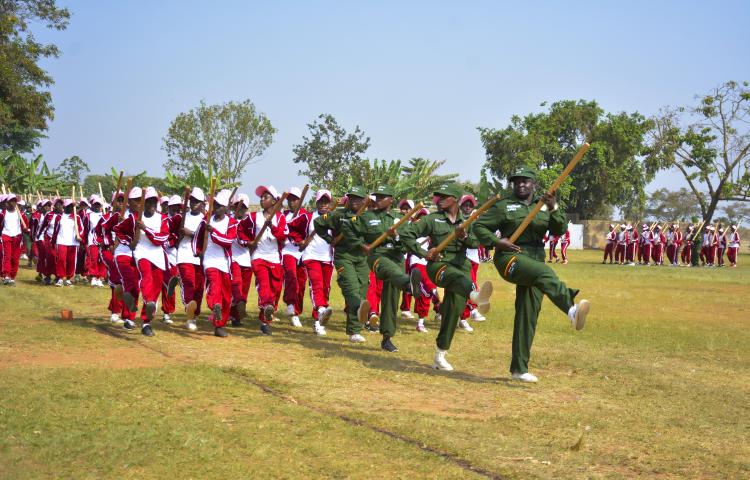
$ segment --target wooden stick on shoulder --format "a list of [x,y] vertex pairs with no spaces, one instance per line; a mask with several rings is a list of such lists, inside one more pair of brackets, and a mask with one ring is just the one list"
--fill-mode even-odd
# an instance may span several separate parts
[[[360,216],[366,211],[372,201],[368,195],[364,200],[360,208],[355,212],[355,216]],[[343,231],[336,236],[330,246],[335,246],[342,240],[344,236]]]
[[79,229],[78,222],[77,206],[79,206],[75,200],[76,189],[74,185],[72,188],[72,192],[74,224],[75,231],[76,235],[76,239],[80,242],[82,240]]
[[296,217],[298,214],[304,202],[304,200],[308,192],[309,188],[309,184],[306,184],[303,188],[297,207],[293,210],[293,214],[292,218]]
[[[282,207],[284,202],[288,196],[288,192],[284,192],[278,201],[274,205],[271,210],[268,219],[272,222],[274,217],[279,211]],[[260,231],[253,241],[250,245],[251,248],[255,248],[263,236],[269,224],[265,221]]]
[[[393,229],[396,230],[402,225],[406,222],[417,212],[423,208],[423,204],[419,202],[392,226]],[[385,241],[389,237],[388,232],[383,232],[380,236],[375,239],[369,246],[370,249],[374,249]]]
[[120,209],[119,213],[121,217],[124,215],[129,199],[129,196],[131,192],[132,188],[133,181],[132,177],[127,180],[126,184],[126,188],[125,197]]
[[[475,222],[478,217],[484,213],[502,198],[498,193],[486,201],[480,208],[475,210],[465,221],[461,223],[460,228],[466,229],[473,223]],[[454,241],[456,237],[455,229],[435,247],[437,253],[439,253]]]
[[[569,175],[589,148],[591,144],[585,142],[557,179],[546,192],[551,194],[555,192]],[[532,210],[523,221],[516,229],[509,239],[510,243],[515,243],[541,209],[544,204],[544,202],[540,199]]]
[[216,179],[212,177],[210,185],[209,202],[209,207],[207,213],[206,221],[206,225],[204,228],[204,233],[202,241],[202,253],[205,253],[208,247],[208,242],[209,234],[208,227],[210,223],[214,208],[214,200],[216,185]]

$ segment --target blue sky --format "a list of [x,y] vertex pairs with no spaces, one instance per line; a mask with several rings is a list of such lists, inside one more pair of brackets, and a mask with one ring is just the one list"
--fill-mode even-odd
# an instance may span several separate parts
[[[296,173],[292,149],[307,132],[307,125],[321,113],[332,113],[348,131],[359,125],[371,139],[370,158],[403,159],[417,156],[447,160],[443,172],[458,172],[462,178],[477,180],[485,156],[475,127],[505,128],[511,116],[540,110],[540,102],[582,98],[597,100],[606,111],[637,111],[649,116],[665,105],[691,104],[693,97],[727,80],[750,80],[750,2],[646,1],[610,2],[593,1],[503,2],[395,2],[93,1],[57,1],[73,12],[69,28],[62,32],[35,31],[37,38],[60,45],[62,56],[43,63],[56,81],[51,90],[57,114],[39,151],[52,166],[72,155],[80,155],[98,174],[114,166],[134,173],[146,169],[151,175],[163,175],[162,139],[173,117],[198,105],[202,98],[209,104],[250,98],[279,130],[261,162],[251,165],[243,178],[245,190],[264,182],[283,188],[304,182]],[[683,186],[678,176],[662,173],[649,188]]]

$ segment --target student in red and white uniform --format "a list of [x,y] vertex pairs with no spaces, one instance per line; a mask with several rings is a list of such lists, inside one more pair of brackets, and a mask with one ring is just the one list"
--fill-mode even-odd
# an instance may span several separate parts
[[[248,247],[249,239],[238,229],[237,235],[232,245],[232,264],[231,269],[232,291],[232,306],[230,312],[230,319],[232,326],[238,327],[242,325],[242,320],[246,318],[246,309],[249,289],[250,289],[253,275],[252,264],[252,258]],[[234,204],[234,217],[238,224],[248,216],[247,212],[250,204],[249,196],[243,193],[239,193]]]
[[740,237],[737,225],[733,224],[730,228],[727,234],[727,240],[728,244],[727,249],[727,256],[730,263],[730,266],[736,268],[737,266],[737,255],[739,251],[740,245]]
[[[468,298],[466,305],[459,322],[459,327],[468,332],[473,332],[473,327],[469,324],[468,319],[470,318],[475,321],[483,321],[487,319],[476,309],[477,305]],[[471,262],[471,278],[475,289],[477,289],[476,283],[477,281],[477,274],[480,262],[478,249],[474,248],[466,249],[466,256]],[[466,194],[461,197],[459,201],[460,208],[463,214],[468,217],[477,205],[477,202],[473,195]]]
[[680,255],[680,261],[682,264],[691,265],[692,255],[692,247],[693,243],[692,238],[695,233],[695,226],[689,224],[686,228],[684,234],[681,234],[682,239],[681,244],[682,247]]
[[[402,294],[402,298],[400,307],[401,313],[401,317],[405,319],[413,319],[414,317],[411,311],[412,299],[411,293],[404,291]],[[401,214],[405,216],[414,206],[414,201],[407,199],[403,199],[397,204]],[[405,253],[405,271],[408,275],[410,268],[411,255]],[[413,217],[409,220],[409,224],[415,220]]]
[[114,254],[116,263],[121,280],[123,292],[122,297],[125,308],[123,313],[124,327],[129,330],[135,328],[135,316],[138,309],[138,301],[140,294],[139,274],[133,254],[135,246],[135,234],[138,220],[141,216],[140,207],[141,199],[145,192],[139,187],[133,187],[128,194],[128,207],[117,224],[113,229],[117,239],[117,244]]
[[714,266],[717,245],[718,243],[716,234],[712,225],[708,225],[705,229],[705,233],[703,235],[703,242],[700,253],[700,259],[703,265],[708,266]]
[[81,243],[81,233],[83,229],[83,225],[80,218],[72,212],[76,207],[74,200],[70,199],[66,199],[63,204],[64,210],[55,225],[52,236],[51,243],[56,250],[56,260],[55,267],[57,280],[56,286],[60,287],[73,285],[71,280],[75,274],[78,250]]
[[717,266],[722,267],[724,266],[724,254],[727,248],[727,240],[725,231],[723,227],[719,227],[717,235],[717,251],[716,258]]
[[[299,249],[299,244],[294,240],[287,238],[281,252],[284,277],[284,287],[283,300],[286,305],[286,314],[290,317],[293,327],[302,327],[299,318],[303,310],[305,287],[307,280],[306,270],[301,262],[302,253]],[[294,215],[294,209],[298,207],[301,200],[301,190],[297,187],[291,187],[287,199],[288,209],[283,212],[287,225],[291,224],[294,220],[309,215],[308,211],[301,206],[296,217]]]
[[[316,191],[316,212],[308,212],[294,219],[288,226],[289,236],[302,250],[301,263],[305,269],[306,276],[309,280],[311,298],[313,310],[313,332],[321,337],[326,335],[325,327],[333,312],[329,305],[330,287],[333,269],[332,249],[328,242],[315,235],[314,223],[315,219],[328,213],[331,207],[332,195],[330,191],[323,189]],[[305,248],[304,244],[307,238],[311,239]]]
[[559,236],[561,252],[562,264],[568,264],[567,251],[570,244],[570,232],[568,228],[565,233]]
[[43,270],[44,255],[43,248],[43,240],[39,239],[40,228],[44,217],[47,212],[51,207],[51,202],[48,200],[40,199],[37,203],[36,210],[32,215],[30,229],[30,240],[33,244],[32,248],[32,252],[36,261],[37,281],[43,281],[43,276],[42,272]]
[[97,236],[96,227],[104,218],[101,210],[103,202],[96,194],[90,198],[91,208],[82,218],[84,227],[83,232],[83,236],[86,240],[86,244],[87,254],[85,258],[86,264],[85,274],[90,277],[90,283],[92,287],[104,287],[103,283],[106,273],[104,264],[100,254],[100,247],[103,240]]
[[642,232],[641,232],[639,245],[640,245],[639,262],[647,266],[650,264],[651,255],[652,251],[652,233],[649,228],[645,223],[642,227]]
[[126,310],[122,297],[123,289],[122,282],[114,252],[114,248],[118,243],[113,229],[120,221],[120,211],[125,201],[125,192],[119,191],[112,194],[113,209],[112,213],[105,213],[95,227],[95,237],[99,243],[99,251],[101,259],[107,272],[107,278],[111,293],[108,309],[111,313],[110,320],[114,323],[124,323],[125,319],[135,319],[135,313]]
[[157,212],[159,197],[154,187],[147,187],[144,193],[144,211],[135,222],[135,235],[131,242],[133,256],[139,279],[139,288],[143,302],[140,316],[143,323],[141,331],[144,336],[154,336],[151,323],[157,308],[157,303],[164,284],[167,268],[166,253],[164,247],[169,237],[169,225],[167,217],[164,213]]
[[559,262],[559,259],[556,252],[556,248],[559,241],[560,237],[556,235],[549,235],[545,237],[544,241],[549,241],[549,254],[548,263],[552,263],[553,259],[556,263]]
[[663,263],[664,248],[666,241],[666,236],[662,233],[659,225],[656,225],[652,233],[652,238],[651,242],[652,248],[652,259],[655,265],[661,266]]
[[669,264],[672,266],[678,266],[678,252],[680,240],[680,232],[678,228],[675,224],[671,224],[668,228],[667,232],[664,233],[666,248],[666,252]]
[[38,238],[42,240],[44,253],[45,257],[43,261],[43,268],[42,272],[44,285],[49,285],[53,283],[51,278],[55,273],[56,254],[55,249],[51,242],[53,231],[63,211],[63,199],[55,198],[50,204],[50,208],[42,219],[38,234]]
[[15,279],[18,271],[21,252],[21,246],[24,232],[29,232],[27,220],[19,209],[17,204],[18,200],[17,196],[13,193],[5,195],[5,208],[0,211],[0,226],[2,249],[1,274],[5,285],[15,286]]
[[[271,323],[281,295],[283,280],[283,271],[280,252],[287,235],[286,222],[285,218],[281,212],[277,212],[273,218],[267,218],[275,205],[281,198],[274,186],[258,186],[255,191],[260,200],[262,212],[252,212],[240,224],[239,228],[250,242],[254,242],[255,247],[251,253],[253,273],[255,277],[255,283],[258,294],[258,304],[260,311],[261,332],[266,335],[271,335]],[[269,224],[260,238],[258,236],[263,228],[264,224]]]
[[179,238],[179,227],[183,216],[182,207],[182,200],[179,195],[174,195],[168,198],[166,209],[163,213],[166,211],[169,230],[169,236],[167,241],[164,246],[167,260],[167,269],[165,273],[165,280],[162,286],[161,299],[161,309],[163,314],[162,321],[166,324],[170,325],[174,323],[172,316],[176,308],[175,293],[175,287],[179,282],[179,278],[177,268],[176,246]]
[[178,231],[177,254],[177,265],[180,281],[182,301],[185,306],[186,318],[186,327],[191,331],[197,331],[196,317],[200,314],[204,291],[205,277],[200,257],[196,255],[193,249],[193,241],[196,231],[204,220],[205,194],[200,188],[194,186],[189,197],[189,211],[185,214],[182,232]]
[[[237,235],[238,222],[227,214],[231,194],[230,190],[222,190],[215,195],[213,202],[213,214],[207,225],[205,221],[201,224],[193,238],[193,248],[196,253],[202,254],[204,272],[206,280],[206,301],[212,312],[209,319],[214,326],[214,335],[222,338],[228,336],[225,327],[229,319],[232,300],[231,266],[232,262],[232,245]],[[205,237],[207,244],[202,246]],[[207,229],[209,235],[204,235]]]
[[[622,224],[621,227],[622,227],[621,232],[616,232],[614,224],[609,224],[608,229],[609,229],[605,239],[604,257],[601,264],[605,264],[609,257],[609,263],[617,262],[621,264],[622,262],[617,259],[615,253],[617,246],[619,245],[618,240],[618,236],[620,233],[624,233],[624,227]],[[623,258],[624,256],[624,247],[623,249]]]
[[[421,286],[420,284],[421,295],[415,299],[415,304],[414,311],[418,317],[416,331],[420,333],[428,333],[425,323],[429,315],[429,308],[431,302],[436,315],[436,321],[440,322],[437,316],[439,313],[439,301],[437,287],[429,278],[426,271],[427,262],[426,258],[421,258],[411,254],[410,263],[410,269],[418,269],[421,274]],[[429,243],[429,237],[419,237],[417,242],[425,253],[432,247]],[[414,215],[414,222],[418,222],[423,217],[429,214],[429,210],[423,208]]]
[[614,233],[614,263],[622,265],[625,263],[626,257],[626,252],[628,245],[628,237],[627,226],[624,224],[620,224],[619,231],[612,230],[610,233]]

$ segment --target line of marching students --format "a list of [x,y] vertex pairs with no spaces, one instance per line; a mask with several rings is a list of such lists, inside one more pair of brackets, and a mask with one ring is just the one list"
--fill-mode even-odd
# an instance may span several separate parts
[[[312,331],[319,336],[327,335],[325,327],[333,312],[329,300],[333,270],[338,269],[338,281],[347,303],[347,333],[352,343],[364,342],[363,330],[382,333],[384,349],[394,351],[395,316],[416,321],[416,332],[426,333],[431,309],[439,326],[442,322],[438,289],[427,273],[427,259],[402,247],[396,248],[402,282],[392,302],[394,290],[386,285],[390,282],[367,265],[365,256],[355,245],[364,232],[354,233],[346,228],[366,200],[368,214],[391,210],[390,206],[379,209],[377,200],[384,192],[371,194],[356,186],[337,203],[329,190],[318,190],[315,195],[315,209],[311,212],[302,207],[304,193],[295,186],[282,196],[273,186],[259,186],[255,191],[262,211],[249,213],[250,197],[224,190],[213,195],[211,219],[207,219],[208,199],[206,193],[196,187],[184,196],[161,196],[153,186],[115,192],[109,202],[97,195],[77,200],[60,198],[40,199],[29,216],[23,213],[24,202],[13,194],[0,196],[0,228],[2,232],[2,283],[14,286],[26,235],[32,242],[28,254],[36,260],[37,280],[45,285],[68,287],[84,281],[94,287],[110,286],[111,293],[108,306],[111,321],[135,330],[138,316],[143,335],[154,336],[152,325],[160,302],[163,323],[172,325],[178,285],[186,317],[186,328],[194,332],[205,301],[216,336],[227,337],[227,325],[240,326],[247,315],[248,292],[254,277],[257,290],[260,330],[269,336],[280,305],[293,327],[301,327],[306,288],[312,305]],[[475,301],[467,297],[455,320],[458,327],[468,332],[474,331],[469,321],[479,322],[486,320]],[[471,289],[477,290],[476,277],[480,261],[486,261],[487,251],[479,244],[465,248]],[[461,214],[466,218],[478,205],[473,195],[456,193]],[[412,200],[402,200],[398,206],[402,215],[415,207]],[[409,221],[418,222],[431,212],[422,207]],[[420,251],[425,252],[430,248],[427,236],[417,239]],[[285,198],[287,209],[278,208]]]
[[669,224],[664,232],[658,224],[651,225],[642,224],[640,235],[632,224],[621,224],[617,226],[609,224],[602,263],[616,263],[622,265],[644,265],[697,266],[699,262],[706,267],[725,267],[725,253],[731,267],[737,267],[737,256],[741,243],[738,225],[732,224],[727,230],[720,225],[708,225],[699,232],[700,225],[688,224],[682,232],[677,224]]

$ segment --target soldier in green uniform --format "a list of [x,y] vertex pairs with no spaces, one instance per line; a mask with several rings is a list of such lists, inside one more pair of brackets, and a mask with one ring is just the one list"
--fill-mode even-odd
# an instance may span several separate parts
[[[381,348],[389,352],[399,351],[391,339],[396,333],[396,321],[401,291],[406,291],[415,296],[419,293],[421,275],[418,270],[412,270],[410,275],[405,274],[404,265],[404,248],[401,243],[399,233],[394,228],[397,218],[391,211],[393,200],[393,189],[388,186],[379,186],[374,193],[375,197],[375,208],[343,224],[344,235],[348,242],[357,247],[366,255],[368,265],[378,279],[383,281],[381,300],[380,331],[382,335]],[[383,233],[388,233],[390,238],[372,249],[369,245]],[[404,225],[401,229],[408,227]]]
[[[566,216],[558,207],[554,196],[546,193],[540,196],[535,191],[536,172],[528,168],[520,168],[510,178],[513,188],[513,195],[498,202],[480,217],[474,225],[474,232],[482,244],[495,247],[494,263],[502,278],[516,285],[515,316],[510,370],[513,379],[529,382],[536,382],[538,378],[528,372],[529,357],[544,294],[561,310],[566,313],[576,330],[582,330],[589,307],[588,300],[581,300],[577,305],[573,302],[579,290],[568,288],[545,262],[543,238],[546,231],[553,235],[562,235],[567,227]],[[508,238],[522,222],[540,198],[544,201],[544,206],[514,245]],[[497,231],[501,233],[501,238],[496,235]]]
[[[445,358],[450,346],[461,314],[468,298],[477,304],[477,309],[483,314],[489,310],[489,301],[492,291],[492,282],[485,282],[479,291],[475,291],[471,277],[471,262],[466,255],[467,248],[478,248],[479,242],[473,232],[473,224],[466,231],[460,225],[466,218],[459,208],[458,201],[462,192],[459,186],[454,184],[440,186],[434,193],[439,199],[437,212],[427,215],[400,232],[401,241],[410,253],[428,260],[426,268],[429,277],[438,286],[444,288],[444,295],[440,308],[440,313],[442,320],[439,333],[436,340],[437,346],[432,368],[451,371],[453,367]],[[454,231],[457,237],[439,254],[435,247]],[[430,249],[426,251],[417,243],[419,237],[428,237]]]
[[[342,292],[346,306],[346,331],[352,343],[361,343],[367,341],[361,334],[361,319],[366,318],[369,311],[369,305],[366,300],[366,296],[369,280],[369,269],[365,258],[362,254],[359,246],[345,237],[334,246],[334,266],[337,272],[337,282]],[[359,186],[355,186],[348,191],[346,207],[337,209],[327,214],[317,217],[314,222],[315,234],[330,244],[343,230],[343,224],[350,222],[363,203],[366,195],[364,188]]]

